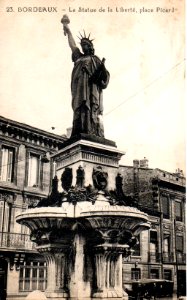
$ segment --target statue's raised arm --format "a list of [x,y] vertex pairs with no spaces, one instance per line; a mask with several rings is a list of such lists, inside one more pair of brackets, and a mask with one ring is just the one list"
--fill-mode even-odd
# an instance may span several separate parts
[[65,14],[61,20],[62,25],[63,23],[64,35],[67,35],[68,37],[68,39],[69,45],[72,51],[74,51],[76,47],[77,47],[74,39],[71,32],[68,23],[69,25],[70,21],[67,15],[66,16]]
[[74,63],[74,67],[72,73],[71,89],[72,95],[72,106],[74,113],[72,133],[72,137],[78,135],[82,133],[102,137],[104,137],[104,130],[102,122],[103,106],[102,94],[102,90],[107,87],[109,80],[110,75],[109,74],[105,67],[105,59],[101,60],[94,54],[95,50],[91,39],[90,38],[90,34],[86,37],[85,33],[79,37],[82,50],[82,53],[76,45],[75,41],[70,30],[69,25],[70,21],[67,15],[64,15],[61,21],[63,25],[64,34],[68,36],[69,45],[72,51],[72,59]]

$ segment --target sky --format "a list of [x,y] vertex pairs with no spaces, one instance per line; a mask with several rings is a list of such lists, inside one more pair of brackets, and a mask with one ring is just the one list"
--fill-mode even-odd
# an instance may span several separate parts
[[[80,41],[77,36],[85,30],[94,40],[95,53],[98,57],[106,59],[105,65],[110,73],[110,82],[103,95],[104,99],[104,120],[105,138],[115,141],[119,150],[125,151],[121,164],[132,165],[133,159],[149,158],[149,168],[159,168],[166,171],[173,172],[178,168],[185,170],[185,115],[184,92],[185,85],[184,14],[184,0],[175,1],[171,0],[105,0],[99,1],[91,0],[0,0],[0,115],[57,134],[66,134],[66,128],[71,127],[73,114],[71,106],[71,97],[70,84],[73,65],[67,39],[63,32],[63,27],[60,21],[64,14],[68,14],[70,21],[70,28],[78,46]],[[51,10],[51,12],[39,12],[40,7]],[[55,130],[50,129],[55,126]]]

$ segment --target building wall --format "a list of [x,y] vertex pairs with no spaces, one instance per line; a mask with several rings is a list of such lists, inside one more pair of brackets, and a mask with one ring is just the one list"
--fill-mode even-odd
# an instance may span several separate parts
[[[181,278],[182,271],[185,271],[185,258],[186,256],[185,241],[185,179],[181,173],[171,173],[158,169],[149,169],[148,166],[141,167],[139,161],[135,160],[133,166],[120,166],[120,172],[123,177],[123,188],[126,196],[131,195],[135,201],[133,204],[148,214],[151,225],[150,229],[147,233],[143,232],[140,241],[140,248],[142,249],[140,257],[131,257],[128,262],[128,266],[124,268],[124,282],[131,279],[131,274],[130,269],[135,268],[135,264],[136,262],[141,271],[141,278],[156,278],[171,279],[174,283],[174,291],[179,291],[185,283]],[[148,256],[144,254],[148,252]]]
[[[0,285],[2,292],[7,294],[7,299],[12,300],[25,299],[29,289],[37,288],[33,284],[37,283],[39,288],[42,288],[41,284],[45,284],[45,282],[39,284],[38,279],[34,277],[36,273],[35,269],[39,270],[46,269],[44,260],[37,252],[34,245],[30,239],[29,228],[19,225],[15,220],[16,215],[28,208],[29,205],[35,205],[40,200],[46,197],[50,191],[52,168],[50,161],[47,157],[51,154],[57,152],[63,143],[64,138],[38,129],[25,124],[22,124],[0,116],[0,267]],[[36,184],[34,184],[34,179],[29,178],[29,173],[31,168],[39,176],[36,176]],[[23,269],[23,275],[27,273],[27,279],[21,287],[20,283],[22,279],[20,273]],[[27,285],[30,281],[30,286]]]

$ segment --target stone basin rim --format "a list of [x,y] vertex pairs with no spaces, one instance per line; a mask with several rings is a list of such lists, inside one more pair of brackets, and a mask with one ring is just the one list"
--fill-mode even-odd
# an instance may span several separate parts
[[89,206],[89,208],[80,208],[80,211],[73,214],[67,210],[66,210],[62,207],[44,207],[28,209],[24,212],[21,213],[16,216],[16,221],[19,222],[19,221],[33,218],[37,219],[38,218],[46,218],[59,219],[59,218],[63,219],[67,218],[71,219],[78,218],[92,218],[101,216],[104,217],[110,217],[115,216],[113,217],[130,218],[137,218],[148,221],[148,215],[145,213],[138,210],[138,209],[126,206],[122,207],[118,206],[119,207],[113,206],[107,206],[103,207],[99,206],[95,206],[91,211]]

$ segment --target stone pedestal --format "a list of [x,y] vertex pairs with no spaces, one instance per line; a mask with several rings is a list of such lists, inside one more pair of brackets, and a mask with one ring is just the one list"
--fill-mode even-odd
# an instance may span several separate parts
[[[109,300],[126,299],[123,289],[122,280],[122,256],[128,256],[131,248],[136,242],[136,237],[141,231],[149,228],[148,216],[137,209],[127,206],[122,189],[122,179],[118,173],[119,160],[123,154],[118,150],[113,142],[97,138],[88,141],[86,136],[81,136],[79,140],[68,141],[60,151],[52,157],[53,163],[56,167],[56,176],[53,181],[51,195],[36,208],[30,209],[16,217],[18,222],[29,227],[31,231],[31,238],[37,245],[38,251],[46,257],[48,275],[46,295],[49,300],[91,300],[96,299]],[[57,188],[59,178],[60,192]]]
[[56,298],[65,299],[68,297],[67,288],[65,288],[65,277],[64,279],[65,272],[65,268],[66,258],[65,254],[59,253],[58,252],[54,254],[47,253],[46,252],[44,256],[45,256],[47,263],[48,276],[47,279],[47,289],[45,293],[48,298]]
[[107,189],[115,189],[115,179],[118,172],[119,161],[124,152],[118,150],[113,142],[110,143],[103,139],[102,140],[106,141],[106,144],[102,144],[97,142],[98,138],[94,141],[86,140],[84,135],[80,140],[74,141],[70,143],[65,144],[63,148],[56,154],[52,156],[55,166],[55,172],[59,180],[59,191],[62,191],[62,188],[60,180],[63,173],[66,168],[70,168],[72,171],[72,180],[71,185],[76,187],[77,181],[77,171],[80,165],[84,170],[85,175],[84,182],[84,186],[93,185],[93,170],[99,166],[102,170],[102,171],[107,173],[108,175]]
[[58,244],[54,243],[56,244],[50,245],[51,244],[39,246],[37,248],[40,253],[43,254],[46,260],[47,266],[47,288],[45,292],[45,295],[50,299],[56,299],[63,300],[68,298],[69,294],[68,282],[69,278],[68,279],[69,274],[68,269],[68,252],[72,249],[68,246],[64,247],[64,245]]
[[122,254],[124,249],[116,248],[118,247],[104,246],[94,247],[95,254],[94,256],[96,272],[95,277],[96,275],[96,290],[93,295],[93,298],[97,298],[101,299],[106,298],[119,298],[121,299],[123,295],[122,284]]
[[75,250],[74,263],[72,270],[72,272],[70,278],[69,286],[70,292],[70,299],[74,300],[83,299],[90,299],[91,293],[91,286],[89,278],[85,279],[85,273],[89,270],[85,270],[87,267],[85,263],[85,248],[86,238],[81,234],[83,233],[76,231],[73,243],[74,244],[73,246]]

